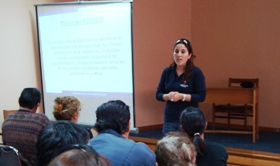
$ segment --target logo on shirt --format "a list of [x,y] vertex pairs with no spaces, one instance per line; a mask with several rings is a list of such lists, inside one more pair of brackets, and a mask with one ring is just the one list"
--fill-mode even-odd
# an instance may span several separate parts
[[188,87],[188,85],[180,84],[180,86],[184,88]]
[[184,88],[188,87],[186,79],[183,83],[184,84],[180,84],[180,86]]

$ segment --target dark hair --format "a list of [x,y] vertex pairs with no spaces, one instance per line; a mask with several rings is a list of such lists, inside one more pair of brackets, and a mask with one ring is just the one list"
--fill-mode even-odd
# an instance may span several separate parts
[[204,114],[199,108],[189,107],[188,106],[181,114],[181,115],[180,119],[182,127],[186,133],[189,137],[193,138],[193,142],[196,148],[197,148],[197,152],[201,154],[202,155],[205,153],[206,145],[205,141],[200,137],[200,134],[204,133],[204,132],[206,125],[206,119]]
[[41,99],[41,94],[39,90],[36,88],[25,88],[21,93],[21,94],[18,101],[20,106],[23,107],[27,108],[32,109],[36,106],[37,106],[38,102],[39,104]]
[[73,145],[68,145],[63,147],[58,150],[58,156],[54,158],[48,166],[66,166],[70,165],[75,166],[85,165],[98,166],[111,166],[110,162],[107,158],[103,156],[98,154],[92,147],[88,145],[78,144],[71,144]]
[[[193,60],[196,56],[193,53],[192,45],[191,45],[190,41],[184,38],[180,38],[182,39],[177,40],[174,45],[173,49],[173,51],[178,44],[184,44],[187,49],[190,55],[192,52],[192,55],[188,61],[187,61],[184,73],[182,78],[183,78],[184,81],[188,81],[190,77],[191,73],[192,74],[194,66]],[[174,67],[176,67],[176,63],[174,62],[169,66]]]
[[128,129],[128,123],[130,119],[130,113],[129,106],[124,103],[123,101],[119,100],[112,100],[105,103],[104,103],[97,108],[96,113],[96,122],[94,126],[98,132],[108,129],[112,129],[121,134],[125,133]]
[[48,164],[53,158],[53,157],[57,155],[57,150],[62,147],[66,145],[73,144],[87,144],[89,140],[89,134],[85,127],[67,120],[61,120],[52,123],[41,130],[38,136],[37,147],[37,165],[40,166],[44,166]]
[[190,141],[188,137],[181,132],[169,132],[161,139],[157,142],[156,147],[155,153],[156,155],[156,160],[158,164],[158,166],[182,166],[180,165],[188,166],[195,165],[196,153],[196,149],[192,142]]

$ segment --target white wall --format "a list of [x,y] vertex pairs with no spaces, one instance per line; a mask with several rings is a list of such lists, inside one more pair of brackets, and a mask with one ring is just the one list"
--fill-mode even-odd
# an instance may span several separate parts
[[[1,92],[0,97],[0,128],[2,128],[3,119],[3,115],[2,110],[7,109],[18,109],[18,98],[23,88],[28,87],[36,87],[41,88],[40,84],[39,65],[38,52],[36,32],[36,24],[35,9],[34,4],[41,4],[53,2],[52,0],[11,0],[7,1],[1,0],[0,11],[0,18],[1,22],[0,33],[0,58],[1,56],[0,65],[0,74],[1,78],[0,89]],[[41,111],[42,107],[38,110]]]

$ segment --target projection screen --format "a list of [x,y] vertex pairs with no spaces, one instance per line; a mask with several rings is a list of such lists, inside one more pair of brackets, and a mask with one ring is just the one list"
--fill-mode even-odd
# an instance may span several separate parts
[[50,4],[35,5],[36,12],[39,52],[40,58],[40,67],[42,86],[44,112],[50,120],[54,120],[53,111],[54,99],[59,96],[76,96],[82,103],[82,107],[78,123],[85,125],[92,126],[96,122],[95,111],[99,105],[110,100],[122,100],[130,107],[131,113],[131,128],[135,128],[134,117],[134,94],[133,71],[132,14],[132,3],[127,2],[85,2]]

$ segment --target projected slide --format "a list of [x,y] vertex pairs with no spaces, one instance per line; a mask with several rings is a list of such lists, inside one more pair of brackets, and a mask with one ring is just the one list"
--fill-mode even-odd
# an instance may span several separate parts
[[82,101],[83,105],[79,121],[80,123],[92,125],[95,121],[95,109],[101,104],[110,100],[120,99],[130,106],[132,119],[134,114],[133,91],[133,66],[131,21],[132,17],[131,7],[131,3],[127,2],[121,2],[117,3],[87,3],[48,5],[40,5],[36,6],[37,12],[37,20],[39,40],[41,71],[44,100],[44,109],[47,116],[53,120],[52,109],[54,97],[66,95],[73,95],[77,97]]

